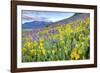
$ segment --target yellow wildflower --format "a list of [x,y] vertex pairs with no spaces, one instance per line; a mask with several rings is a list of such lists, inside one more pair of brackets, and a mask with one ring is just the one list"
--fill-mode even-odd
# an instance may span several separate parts
[[59,33],[61,34],[60,35],[64,36],[65,32],[63,31]]
[[28,48],[31,48],[31,42],[28,42],[27,45]]
[[40,39],[39,49],[40,47],[40,49],[44,49],[44,40],[42,39]]
[[71,54],[71,59],[75,59],[76,60],[80,59],[80,53],[82,52],[77,49],[74,49]]
[[45,55],[45,49],[41,49],[42,56],[43,55]]
[[44,43],[44,39],[41,38],[40,41],[40,43]]
[[37,41],[34,41],[33,44],[34,48],[35,47],[38,45]]
[[39,48],[42,49],[44,48],[44,44],[42,43],[40,43]]
[[80,57],[80,55],[78,54],[75,55],[75,60],[78,60]]
[[34,49],[30,50],[31,54],[34,54],[34,50],[32,50]]
[[71,59],[74,59],[76,54],[76,51],[72,51],[71,55]]
[[40,46],[44,46],[44,44],[42,43],[40,43]]
[[71,59],[75,58],[74,57],[74,54],[72,52],[71,54]]
[[45,55],[44,43],[44,40],[42,39],[40,39],[40,42],[39,47],[41,50],[42,55]]
[[80,54],[82,54],[82,50],[79,49],[78,52]]

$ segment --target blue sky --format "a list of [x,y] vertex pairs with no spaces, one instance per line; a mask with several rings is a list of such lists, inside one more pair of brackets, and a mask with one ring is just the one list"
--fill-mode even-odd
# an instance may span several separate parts
[[26,23],[24,22],[38,21],[43,21],[54,22],[65,19],[66,18],[68,18],[75,14],[75,13],[64,12],[60,12],[46,11],[41,11],[27,10],[22,10],[22,24]]

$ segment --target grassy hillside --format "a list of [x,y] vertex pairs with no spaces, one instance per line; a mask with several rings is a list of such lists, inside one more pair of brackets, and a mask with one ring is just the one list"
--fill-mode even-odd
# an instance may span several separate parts
[[59,26],[53,27],[48,27],[41,30],[39,30],[28,32],[23,32],[22,41],[22,62],[31,62],[48,61],[60,61],[67,60],[65,61],[70,60],[80,60],[89,59],[90,57],[90,20],[91,19],[87,18],[83,20],[78,20],[71,22],[67,24],[61,25],[59,23]]

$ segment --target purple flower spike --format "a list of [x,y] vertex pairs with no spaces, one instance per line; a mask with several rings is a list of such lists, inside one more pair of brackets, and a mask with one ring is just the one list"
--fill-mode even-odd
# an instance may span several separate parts
[[56,34],[57,32],[57,30],[56,29],[52,29],[48,32],[51,34]]

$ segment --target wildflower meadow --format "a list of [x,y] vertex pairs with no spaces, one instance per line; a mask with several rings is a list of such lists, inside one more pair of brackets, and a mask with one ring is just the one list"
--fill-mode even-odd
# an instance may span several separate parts
[[55,26],[48,26],[42,29],[38,29],[34,30],[34,29],[31,31],[22,31],[22,62],[33,62],[54,61],[59,61],[76,60],[82,60],[89,59],[90,57],[90,18],[85,18],[87,19],[81,20],[82,19],[75,21],[71,22],[67,24],[66,24],[63,25],[59,24]]

